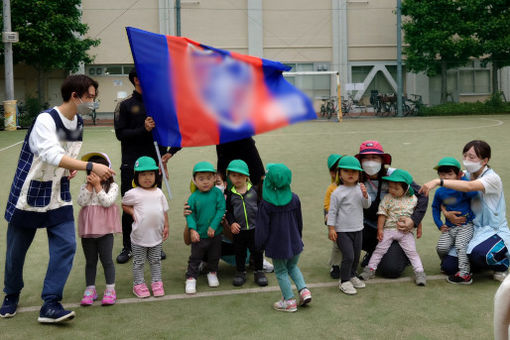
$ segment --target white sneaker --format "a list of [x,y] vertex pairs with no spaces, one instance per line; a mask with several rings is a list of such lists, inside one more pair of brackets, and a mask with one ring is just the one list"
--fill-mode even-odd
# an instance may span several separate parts
[[188,294],[195,294],[196,292],[196,279],[192,278],[188,278],[186,281],[185,289],[185,293]]
[[269,273],[274,272],[274,266],[268,261],[264,258],[263,261],[263,268],[264,272]]
[[351,281],[347,281],[339,284],[339,289],[346,294],[350,295],[354,295],[357,294],[357,290],[354,287]]
[[351,278],[350,281],[352,283],[353,287],[357,289],[361,288],[365,288],[366,286],[364,282],[357,277],[355,276]]
[[495,271],[493,275],[493,279],[502,283],[508,274],[508,272],[506,271],[501,272],[497,271]]
[[215,272],[209,272],[207,275],[208,283],[209,287],[217,287],[219,286],[219,282],[217,276]]

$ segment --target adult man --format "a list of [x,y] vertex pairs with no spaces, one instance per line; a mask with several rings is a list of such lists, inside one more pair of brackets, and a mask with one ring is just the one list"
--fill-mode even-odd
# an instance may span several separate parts
[[11,317],[16,314],[20,293],[23,286],[23,268],[26,255],[38,228],[47,228],[50,257],[42,294],[43,303],[38,320],[42,323],[57,323],[74,318],[75,312],[65,310],[60,303],[62,298],[64,286],[71,269],[76,247],[73,210],[68,180],[76,175],[76,170],[90,170],[104,180],[112,176],[114,172],[105,165],[77,160],[82,142],[83,121],[78,114],[87,114],[93,109],[98,83],[85,75],[73,75],[66,78],[61,87],[63,101],[61,105],[40,113],[32,126],[28,131],[23,144],[4,216],[8,222],[6,260],[4,278],[4,290],[6,294],[0,312],[0,317]]
[[[132,69],[129,74],[129,78],[135,89],[130,97],[121,102],[117,107],[115,111],[115,119],[114,123],[116,136],[121,143],[121,154],[122,158],[121,173],[121,195],[124,196],[125,192],[132,188],[133,172],[134,163],[139,157],[148,156],[157,160],[157,156],[153,141],[152,130],[155,126],[154,120],[146,115],[145,107],[143,102],[142,91],[139,80],[137,76],[136,69]],[[117,257],[117,263],[126,263],[131,257],[131,242],[130,237],[133,220],[131,215],[123,213],[122,218],[123,242],[123,248],[121,252]],[[172,147],[167,151],[167,147],[160,147],[164,171],[166,172],[166,165],[169,159],[182,148]],[[162,260],[167,256],[162,251]],[[159,188],[162,183],[158,183]]]

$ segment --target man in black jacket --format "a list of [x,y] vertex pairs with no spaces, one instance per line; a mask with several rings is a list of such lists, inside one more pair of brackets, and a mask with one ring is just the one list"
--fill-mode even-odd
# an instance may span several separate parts
[[[122,159],[121,172],[121,195],[124,196],[125,192],[132,188],[132,182],[134,174],[134,164],[137,159],[142,156],[149,156],[157,161],[157,155],[153,141],[152,130],[155,126],[154,120],[146,115],[140,83],[136,73],[136,69],[133,68],[129,74],[129,79],[135,88],[131,96],[119,103],[115,111],[114,122],[115,131],[117,139],[121,142],[121,155]],[[126,263],[131,257],[131,243],[130,236],[133,220],[130,214],[122,213],[122,219],[123,241],[123,248],[117,259],[117,263]],[[160,146],[159,149],[162,156],[162,167],[167,174],[167,161],[182,148],[174,147],[169,148]],[[162,260],[167,256],[162,251]],[[161,182],[157,185],[161,188]]]

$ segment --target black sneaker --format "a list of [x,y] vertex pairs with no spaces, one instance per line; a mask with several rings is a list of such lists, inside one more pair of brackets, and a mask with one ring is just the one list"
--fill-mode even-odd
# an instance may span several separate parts
[[254,280],[257,285],[263,287],[268,285],[268,281],[265,275],[264,271],[256,271],[254,274]]
[[167,257],[166,253],[162,250],[161,253],[161,260],[165,260]]
[[330,275],[332,279],[339,279],[340,277],[340,267],[336,265],[332,265],[330,271]]
[[132,257],[132,253],[130,249],[124,248],[123,248],[121,252],[117,257],[116,259],[117,263],[122,264],[123,264],[129,261],[129,259]]
[[235,273],[233,281],[232,283],[233,285],[238,287],[243,285],[246,281],[246,272],[236,272],[236,275]]
[[448,276],[447,280],[449,283],[456,284],[468,285],[472,284],[473,281],[471,275],[469,274],[460,275],[460,272],[458,272],[454,275],[452,275]]
[[0,309],[0,317],[4,318],[8,318],[12,317],[16,315],[17,308],[19,300],[19,293],[17,294],[10,294],[5,296],[3,303]]
[[58,323],[70,320],[75,317],[75,311],[68,311],[64,309],[62,305],[58,302],[46,302],[41,308],[40,312],[40,316],[38,318],[38,322],[43,323]]

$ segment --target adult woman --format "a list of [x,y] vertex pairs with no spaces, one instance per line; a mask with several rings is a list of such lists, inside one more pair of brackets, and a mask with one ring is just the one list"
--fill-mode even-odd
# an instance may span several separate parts
[[[362,262],[362,266],[366,266],[378,242],[377,237],[377,212],[380,201],[388,192],[388,182],[382,181],[382,177],[390,175],[394,169],[389,167],[392,159],[390,154],[385,153],[380,143],[376,141],[365,141],[360,146],[359,153],[355,156],[359,159],[364,171],[362,180],[372,200],[370,208],[364,210],[364,219],[363,242],[362,249],[366,251],[366,255]],[[400,276],[409,262],[404,252],[397,242],[394,241],[387,252],[383,257],[378,267],[378,274],[384,277],[391,278],[396,278]],[[417,194],[418,202],[413,214],[409,217],[402,217],[398,223],[400,231],[411,230],[419,225],[425,214],[428,203],[428,199],[425,195]],[[414,182],[411,185],[416,194],[421,187]]]
[[[423,185],[421,192],[428,196],[429,191],[437,186],[442,186],[464,192],[479,191],[479,196],[472,200],[471,207],[476,216],[473,221],[474,225],[474,235],[468,246],[467,252],[473,269],[487,269],[494,270],[494,279],[501,281],[505,278],[509,263],[507,246],[510,245],[510,234],[506,218],[506,208],[502,182],[500,177],[488,164],[491,157],[491,148],[485,141],[473,140],[465,145],[463,151],[463,163],[467,171],[467,176],[471,181],[434,179]],[[443,259],[442,266],[443,270],[449,274],[455,273],[457,269],[457,263],[455,254],[452,250],[449,255]],[[454,224],[462,224],[466,219],[457,212],[449,212],[444,215]]]

